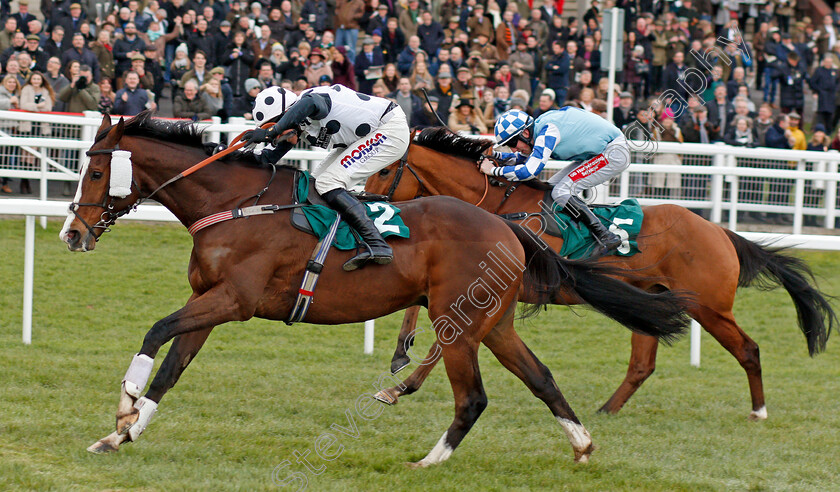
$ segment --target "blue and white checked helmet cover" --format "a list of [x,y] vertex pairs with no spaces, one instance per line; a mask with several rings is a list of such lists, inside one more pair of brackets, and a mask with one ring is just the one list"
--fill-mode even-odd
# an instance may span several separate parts
[[495,124],[494,131],[496,139],[496,145],[501,146],[506,144],[512,139],[516,137],[525,129],[532,127],[534,123],[533,118],[522,110],[509,110],[501,115]]

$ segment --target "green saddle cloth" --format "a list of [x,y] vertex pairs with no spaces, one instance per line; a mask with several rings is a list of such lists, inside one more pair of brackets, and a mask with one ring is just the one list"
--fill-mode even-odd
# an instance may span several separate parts
[[[622,237],[623,243],[614,254],[618,256],[632,256],[640,251],[636,239],[642,226],[643,218],[642,208],[636,199],[626,199],[616,206],[602,207],[593,207],[592,210],[611,231]],[[559,211],[556,203],[553,216],[562,232],[563,244],[559,255],[571,259],[587,258],[596,245],[594,237],[587,227],[574,220],[571,216]]]
[[[400,216],[400,209],[387,202],[364,202],[368,215],[384,238],[392,236],[407,238],[411,236],[409,229],[404,223]],[[310,204],[300,208],[318,239],[323,239],[338,216],[336,211],[324,205],[314,205]],[[333,246],[340,250],[352,250],[357,248],[357,244],[361,242],[356,232],[345,222],[340,222]],[[309,191],[310,176],[309,172],[302,172],[296,187],[296,198],[299,203],[306,203]]]

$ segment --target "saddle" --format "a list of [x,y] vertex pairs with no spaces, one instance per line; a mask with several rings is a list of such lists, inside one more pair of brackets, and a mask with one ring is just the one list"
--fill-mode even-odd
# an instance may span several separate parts
[[[295,179],[298,185],[293,192],[293,201],[295,204],[312,205],[319,205],[329,208],[329,206],[317,192],[315,188],[315,180],[307,173],[303,172],[299,172]],[[295,208],[291,215],[291,223],[296,228],[311,235],[317,236],[305,214],[302,208]],[[385,202],[389,201],[387,196],[363,192],[349,192],[362,202]],[[305,193],[298,190],[302,185],[302,180],[306,181],[306,189]],[[305,197],[302,201],[299,197]]]

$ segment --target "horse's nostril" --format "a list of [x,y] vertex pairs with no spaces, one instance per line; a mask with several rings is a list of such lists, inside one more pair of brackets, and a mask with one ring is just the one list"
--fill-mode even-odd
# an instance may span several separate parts
[[69,244],[73,244],[77,242],[80,235],[77,230],[71,230],[66,233],[66,242]]

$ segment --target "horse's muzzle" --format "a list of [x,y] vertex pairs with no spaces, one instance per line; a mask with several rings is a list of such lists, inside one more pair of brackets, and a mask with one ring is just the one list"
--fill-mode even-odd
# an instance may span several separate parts
[[64,234],[63,234],[61,239],[67,244],[70,251],[79,252],[86,252],[94,249],[96,244],[95,238],[89,233],[83,235],[81,232],[75,229],[71,229]]

